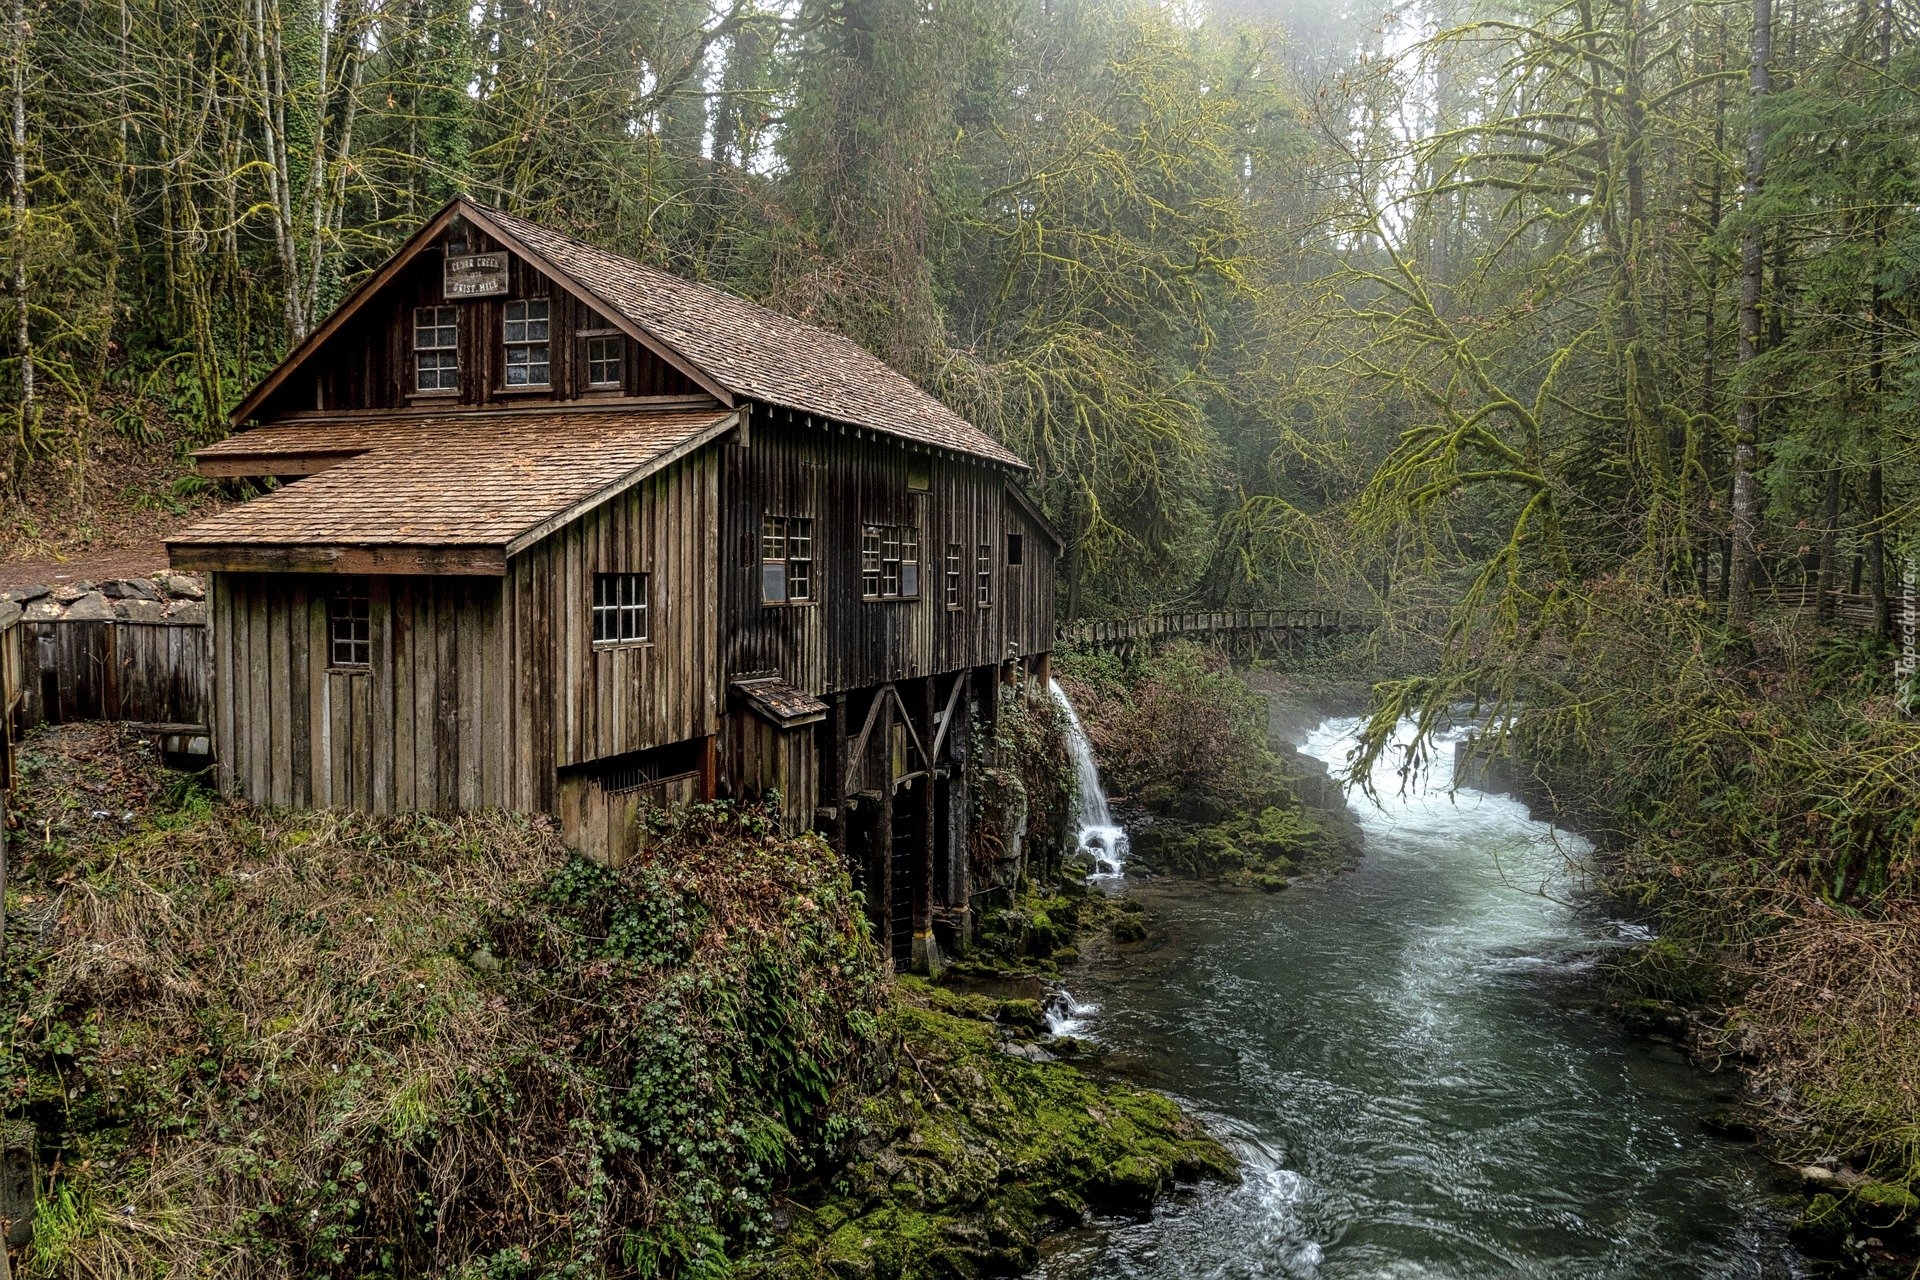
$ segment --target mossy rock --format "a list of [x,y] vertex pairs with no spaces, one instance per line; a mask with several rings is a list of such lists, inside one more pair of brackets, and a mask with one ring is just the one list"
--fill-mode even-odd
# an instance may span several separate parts
[[1857,1186],[1852,1191],[1852,1208],[1858,1223],[1875,1230],[1885,1231],[1900,1227],[1911,1227],[1920,1211],[1920,1198],[1904,1185],[1870,1180]]
[[1823,1192],[1812,1198],[1801,1215],[1789,1229],[1789,1236],[1795,1244],[1810,1254],[1822,1257],[1838,1256],[1844,1249],[1852,1229],[1852,1218],[1838,1198],[1831,1193]]
[[1149,931],[1144,921],[1136,914],[1126,914],[1115,920],[1110,929],[1110,935],[1114,941],[1121,943],[1132,943],[1142,941],[1148,937]]

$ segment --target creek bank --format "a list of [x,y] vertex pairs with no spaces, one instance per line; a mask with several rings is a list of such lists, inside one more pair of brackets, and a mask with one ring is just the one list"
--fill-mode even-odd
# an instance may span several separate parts
[[[218,799],[110,725],[37,729],[24,741],[7,915],[9,962],[0,989],[0,1122],[31,1126],[43,1177],[18,1275],[193,1274],[236,1268],[314,1276],[408,1274],[512,1278],[546,1275],[989,1276],[1030,1266],[1038,1238],[1089,1213],[1139,1212],[1183,1182],[1233,1176],[1233,1159],[1165,1096],[1102,1082],[1065,1061],[1084,1047],[1048,1033],[1043,988],[1019,999],[889,979],[839,858],[816,836],[789,838],[753,807],[704,805],[663,824],[649,852],[616,871],[569,856],[549,821],[512,814],[393,818],[259,809]],[[1095,894],[1044,895],[1015,948],[1039,967],[1108,908]]]
[[[1477,789],[1510,795],[1556,823],[1595,833],[1597,892],[1642,918],[1646,939],[1599,957],[1607,1010],[1635,1035],[1676,1046],[1704,1071],[1733,1073],[1740,1080],[1736,1098],[1701,1115],[1701,1129],[1727,1141],[1758,1144],[1778,1165],[1777,1190],[1795,1205],[1789,1238],[1836,1275],[1909,1278],[1920,1263],[1920,1170],[1912,1164],[1911,1120],[1885,1114],[1913,1093],[1885,1054],[1907,1059],[1920,1048],[1920,1026],[1882,1017],[1888,998],[1911,1015],[1920,989],[1909,964],[1901,976],[1891,975],[1883,957],[1920,943],[1920,928],[1895,904],[1889,927],[1789,891],[1757,932],[1750,906],[1720,903],[1722,939],[1706,940],[1688,925],[1688,889],[1632,893],[1635,871],[1655,849],[1664,850],[1669,877],[1682,883],[1705,868],[1672,843],[1677,832],[1595,804],[1587,783],[1574,781],[1579,759],[1601,768],[1607,755],[1541,750],[1538,741],[1522,733],[1494,748],[1469,740],[1458,745],[1457,766]],[[1800,1044],[1798,1063],[1780,1053],[1782,1039]],[[1787,971],[1755,963],[1769,957],[1796,961]],[[1862,990],[1861,971],[1883,979]],[[1889,1034],[1905,1048],[1872,1044]]]

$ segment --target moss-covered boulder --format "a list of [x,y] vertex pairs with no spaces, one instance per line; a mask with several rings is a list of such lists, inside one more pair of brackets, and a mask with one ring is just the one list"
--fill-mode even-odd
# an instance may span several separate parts
[[1037,1261],[1037,1243],[1047,1232],[1080,1222],[1087,1212],[1139,1213],[1178,1184],[1237,1177],[1236,1161],[1170,1100],[1145,1090],[1104,1085],[1066,1064],[1009,1055],[994,1022],[954,1012],[960,1007],[943,995],[911,987],[894,1015],[902,1051],[893,1093],[876,1096],[864,1118],[870,1138],[832,1187],[787,1206],[791,1222],[778,1248],[753,1259],[748,1272],[762,1276],[828,1276],[880,1280],[931,1276],[976,1277],[1027,1269]]

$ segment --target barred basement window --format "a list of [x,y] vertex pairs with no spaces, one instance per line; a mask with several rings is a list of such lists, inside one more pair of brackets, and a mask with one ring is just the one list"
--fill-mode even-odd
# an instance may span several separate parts
[[992,568],[990,543],[978,544],[976,560],[976,605],[981,608],[990,607],[992,600]]
[[590,338],[587,345],[588,385],[596,388],[621,386],[623,381],[623,339],[619,336]]
[[812,517],[763,516],[761,549],[763,604],[810,603],[815,597],[813,590]]
[[920,560],[917,529],[912,526],[867,524],[862,526],[862,596],[867,599],[910,599],[918,597]]
[[456,391],[458,387],[458,309],[454,307],[421,307],[414,310],[414,340],[417,392]]
[[643,642],[649,639],[649,617],[650,591],[649,574],[603,573],[595,575],[592,611],[593,641],[596,645]]
[[510,387],[549,385],[550,377],[549,319],[550,304],[547,299],[508,302],[504,310],[505,382]]
[[367,583],[362,579],[349,579],[334,585],[328,600],[328,619],[330,643],[329,666],[336,669],[364,669],[370,667],[371,647],[370,614]]
[[956,610],[962,607],[963,548],[960,543],[948,543],[946,551],[944,581],[944,597],[945,607],[951,610]]

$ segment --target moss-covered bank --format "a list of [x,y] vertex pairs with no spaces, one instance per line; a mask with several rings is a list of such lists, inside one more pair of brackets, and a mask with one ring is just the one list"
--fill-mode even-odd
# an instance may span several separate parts
[[1597,838],[1603,851],[1594,869],[1604,887],[1657,925],[1659,940],[1628,953],[1612,970],[1620,1007],[1632,1020],[1688,1039],[1703,1057],[1741,1069],[1749,1091],[1736,1125],[1758,1128],[1788,1170],[1803,1170],[1809,1198],[1800,1241],[1851,1266],[1908,1274],[1914,1265],[1920,1168],[1920,834],[1920,725],[1893,701],[1893,655],[1857,632],[1820,627],[1809,615],[1771,614],[1736,633],[1694,601],[1664,599],[1618,584],[1597,598],[1589,631],[1538,658],[1540,701],[1515,715],[1503,750],[1522,768],[1521,788]]
[[1131,841],[1130,866],[1143,871],[1197,875],[1266,890],[1284,889],[1295,875],[1349,866],[1359,849],[1351,825],[1303,800],[1301,779],[1272,746],[1266,700],[1215,655],[1192,645],[1173,645],[1126,661],[1109,654],[1067,653],[1058,659],[1059,679],[1077,706],[1116,811],[1126,819]]
[[885,977],[838,859],[817,838],[785,839],[755,811],[708,805],[681,817],[648,856],[614,873],[567,855],[546,823],[503,815],[444,820],[265,811],[224,802],[169,774],[111,729],[65,727],[29,740],[8,895],[9,961],[0,995],[0,1117],[31,1120],[47,1176],[23,1270],[33,1276],[668,1276],[985,1273],[1029,1259],[1034,1238],[1085,1205],[1136,1206],[1176,1178],[1231,1166],[1165,1099],[1096,1083],[1002,1040],[977,1003],[899,989]]

